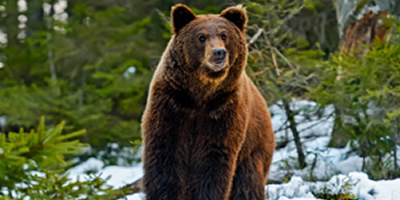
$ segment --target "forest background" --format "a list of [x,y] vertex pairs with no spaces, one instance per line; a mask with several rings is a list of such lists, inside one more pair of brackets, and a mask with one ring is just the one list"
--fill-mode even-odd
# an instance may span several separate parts
[[[0,0],[0,133],[0,186],[10,191],[17,189],[16,183],[32,181],[36,178],[27,172],[33,170],[47,173],[49,177],[57,177],[62,171],[93,156],[103,160],[108,165],[129,165],[141,159],[134,155],[141,145],[140,119],[146,102],[148,87],[152,74],[171,35],[169,13],[171,6],[177,3],[183,3],[191,7],[196,14],[218,13],[229,5],[243,4],[247,8],[249,19],[247,34],[249,52],[247,72],[262,92],[269,105],[278,103],[285,111],[288,119],[286,128],[291,130],[293,136],[278,144],[278,148],[295,139],[298,156],[294,164],[299,169],[307,166],[301,140],[301,130],[297,130],[294,115],[299,114],[290,108],[290,102],[297,99],[317,102],[316,110],[305,112],[306,117],[318,117],[318,111],[329,105],[334,105],[335,122],[330,145],[336,147],[350,145],[352,150],[363,157],[363,170],[376,179],[400,177],[397,154],[400,141],[400,65],[399,28],[400,2],[393,0],[376,1],[372,0],[284,0],[224,1],[206,0],[202,1],[110,0]],[[346,30],[369,11],[379,12],[387,10],[388,15],[374,16],[355,34],[346,40]],[[92,177],[97,186],[89,185],[85,191],[99,191],[103,181]],[[379,38],[371,29],[384,30],[384,38]],[[12,196],[11,192],[4,196]]]

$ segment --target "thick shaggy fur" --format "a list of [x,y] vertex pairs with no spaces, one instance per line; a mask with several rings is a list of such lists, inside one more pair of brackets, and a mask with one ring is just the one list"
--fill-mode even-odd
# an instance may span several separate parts
[[[273,131],[266,103],[254,85],[244,71],[246,63],[247,51],[245,37],[245,28],[247,20],[245,9],[240,6],[227,8],[219,15],[194,15],[190,9],[180,4],[172,8],[171,17],[174,34],[167,47],[157,68],[151,83],[148,100],[142,121],[144,148],[143,160],[145,173],[142,184],[147,200],[261,200],[265,198],[264,189],[275,146]],[[220,62],[215,57],[215,48],[226,49],[226,58]]]

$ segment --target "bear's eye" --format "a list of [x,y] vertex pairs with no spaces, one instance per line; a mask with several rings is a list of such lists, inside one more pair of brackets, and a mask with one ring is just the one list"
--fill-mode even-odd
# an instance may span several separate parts
[[227,35],[223,34],[221,35],[221,39],[225,41],[226,40],[226,36]]
[[199,41],[202,43],[204,43],[206,41],[206,37],[202,35],[202,36],[199,37]]

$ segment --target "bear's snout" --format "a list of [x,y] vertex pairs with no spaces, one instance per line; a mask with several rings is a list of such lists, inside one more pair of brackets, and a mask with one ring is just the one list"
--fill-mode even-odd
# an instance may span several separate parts
[[211,48],[207,57],[207,64],[208,68],[215,72],[223,71],[222,70],[226,67],[228,63],[227,64],[228,51],[223,47],[218,47],[216,48]]
[[226,56],[226,49],[224,48],[215,48],[213,53],[216,60],[221,61],[219,60],[224,60]]

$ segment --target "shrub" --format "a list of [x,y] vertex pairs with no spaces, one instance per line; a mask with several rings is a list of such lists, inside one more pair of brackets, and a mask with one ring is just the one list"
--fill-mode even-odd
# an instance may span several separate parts
[[22,129],[17,133],[13,132],[7,133],[0,133],[0,199],[26,199],[26,197],[33,199],[111,199],[119,191],[113,191],[111,187],[105,184],[106,180],[102,179],[98,176],[92,175],[85,180],[72,181],[64,171],[72,164],[66,158],[70,155],[81,152],[86,145],[81,143],[75,138],[85,134],[85,130],[76,131],[71,133],[63,134],[64,122],[62,122],[53,128],[46,129],[43,116],[37,129],[26,132]]

